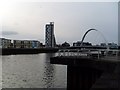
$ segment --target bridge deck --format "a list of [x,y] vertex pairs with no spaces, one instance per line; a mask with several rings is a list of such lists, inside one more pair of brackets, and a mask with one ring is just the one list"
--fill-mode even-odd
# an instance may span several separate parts
[[119,65],[120,65],[120,56],[111,56],[98,59],[97,58],[83,57],[76,57],[70,56],[72,57],[68,56],[70,57],[64,56],[60,56],[62,57],[51,57],[51,62],[50,60],[51,64],[57,64],[66,65],[73,66],[86,67],[90,67],[99,69],[105,71],[109,72],[113,72],[116,66]]

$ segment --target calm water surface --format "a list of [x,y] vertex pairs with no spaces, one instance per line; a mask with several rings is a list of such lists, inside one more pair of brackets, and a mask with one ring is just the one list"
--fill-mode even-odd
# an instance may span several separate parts
[[51,56],[55,56],[55,54],[47,53],[41,53],[43,54],[39,54],[23,55],[12,55],[2,56],[2,88],[66,88],[67,80],[67,66],[59,65],[51,65],[50,62],[50,58]]

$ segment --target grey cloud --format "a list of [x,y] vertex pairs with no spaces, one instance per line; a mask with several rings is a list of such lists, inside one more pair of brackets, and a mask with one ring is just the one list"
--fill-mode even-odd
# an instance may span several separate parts
[[2,35],[17,35],[18,33],[19,32],[11,31],[2,31]]

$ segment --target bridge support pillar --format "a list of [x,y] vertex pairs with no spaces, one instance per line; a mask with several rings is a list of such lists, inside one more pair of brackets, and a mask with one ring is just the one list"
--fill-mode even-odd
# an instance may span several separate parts
[[95,82],[98,77],[99,79],[100,75],[101,77],[102,71],[92,68],[83,68],[79,66],[69,66],[68,64],[67,71],[67,90],[89,90]]

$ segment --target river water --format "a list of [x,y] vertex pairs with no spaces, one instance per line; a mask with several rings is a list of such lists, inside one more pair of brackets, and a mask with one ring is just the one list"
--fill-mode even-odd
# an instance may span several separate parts
[[66,88],[67,84],[67,66],[61,65],[54,65],[50,64],[50,57],[55,56],[55,54],[53,53],[41,53],[39,54],[21,55],[10,55],[0,56],[1,58],[2,56],[2,88]]

